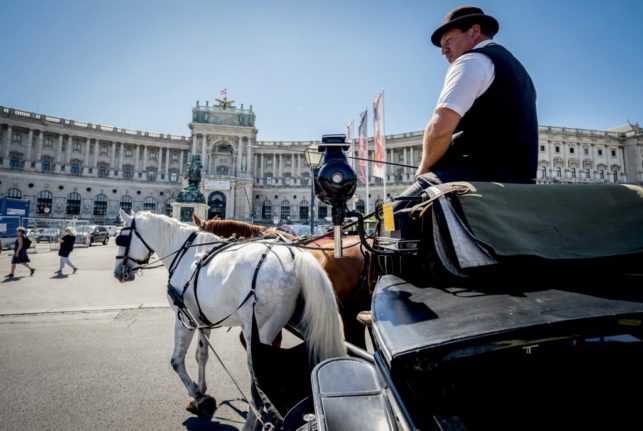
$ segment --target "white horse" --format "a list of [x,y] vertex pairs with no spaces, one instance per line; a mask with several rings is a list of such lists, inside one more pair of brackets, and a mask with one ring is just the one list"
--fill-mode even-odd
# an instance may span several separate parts
[[[209,336],[209,329],[200,330],[196,358],[198,365],[198,384],[188,375],[185,365],[185,356],[195,330],[186,326],[179,316],[175,298],[181,296],[187,310],[181,313],[194,316],[195,323],[218,322],[225,326],[241,326],[250,356],[253,307],[261,342],[270,345],[292,316],[299,296],[304,300],[302,328],[311,363],[315,364],[325,359],[345,355],[342,330],[332,286],[324,270],[310,254],[276,244],[271,248],[265,243],[234,244],[223,249],[204,265],[196,277],[192,278],[200,258],[222,238],[165,216],[145,212],[130,216],[121,211],[125,226],[116,241],[119,246],[114,274],[121,282],[133,280],[139,266],[145,264],[155,251],[170,272],[168,296],[170,304],[177,315],[175,326],[175,344],[171,365],[183,382],[191,399],[188,410],[211,416],[217,403],[206,394],[205,367],[208,356],[208,343],[203,337]],[[188,238],[193,239],[193,247],[185,247]],[[172,260],[178,253],[177,262],[170,268]],[[195,282],[199,283],[195,297]],[[254,295],[250,293],[254,284]]]

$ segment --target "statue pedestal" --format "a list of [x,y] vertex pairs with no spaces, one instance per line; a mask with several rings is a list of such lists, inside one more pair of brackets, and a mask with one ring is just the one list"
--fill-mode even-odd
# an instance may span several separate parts
[[183,222],[192,224],[192,214],[194,214],[202,220],[207,220],[209,206],[203,203],[185,202],[175,202],[171,204],[173,209],[172,213],[172,217],[178,220]]

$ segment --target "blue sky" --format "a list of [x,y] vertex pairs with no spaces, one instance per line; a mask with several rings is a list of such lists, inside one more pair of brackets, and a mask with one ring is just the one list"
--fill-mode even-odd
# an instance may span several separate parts
[[[371,100],[381,89],[385,89],[385,133],[389,134],[422,130],[432,114],[448,64],[428,39],[450,9],[465,3],[441,0],[405,1],[360,0],[356,1],[202,0],[163,1],[123,0],[19,0],[0,0],[0,105],[88,122],[188,136],[191,109],[196,100],[212,102],[225,86],[228,97],[255,109],[260,140],[296,140],[319,139],[322,134],[344,132],[346,124],[369,105],[369,136],[372,132]],[[643,123],[643,0],[584,1],[554,0],[523,1],[485,0],[474,3],[499,20],[501,28],[495,40],[510,49],[529,71],[538,91],[539,124],[604,130],[630,121]]]

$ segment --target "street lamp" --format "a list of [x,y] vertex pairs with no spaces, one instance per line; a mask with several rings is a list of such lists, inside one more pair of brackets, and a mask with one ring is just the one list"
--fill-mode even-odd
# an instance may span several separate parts
[[313,236],[314,234],[314,202],[315,198],[314,183],[314,169],[318,168],[321,164],[323,153],[318,152],[318,144],[312,143],[304,152],[305,158],[311,170],[310,180],[311,186],[311,198],[309,215],[310,217],[310,235]]

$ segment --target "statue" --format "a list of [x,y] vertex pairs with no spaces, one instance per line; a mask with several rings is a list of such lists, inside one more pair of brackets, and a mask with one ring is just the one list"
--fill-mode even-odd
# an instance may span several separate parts
[[203,195],[199,190],[199,185],[201,181],[201,172],[202,166],[199,155],[191,155],[190,160],[187,165],[186,173],[185,177],[188,181],[188,186],[178,194],[176,202],[201,203],[205,203],[205,199]]

